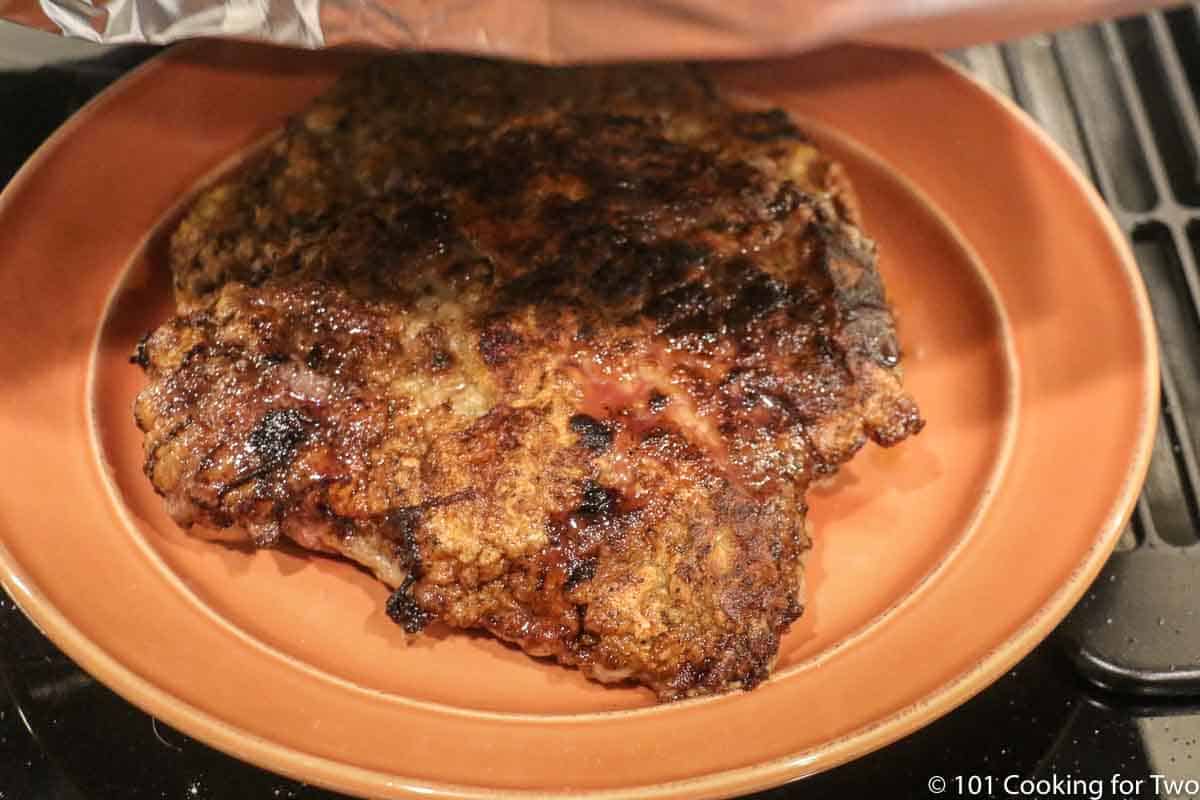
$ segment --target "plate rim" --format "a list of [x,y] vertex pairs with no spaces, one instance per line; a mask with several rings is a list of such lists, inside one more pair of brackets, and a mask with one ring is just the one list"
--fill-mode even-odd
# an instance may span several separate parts
[[[1135,505],[1149,467],[1159,412],[1159,346],[1149,298],[1130,245],[1095,188],[1070,158],[1022,109],[947,57],[924,53],[908,54],[949,71],[1011,119],[1067,174],[1076,193],[1085,198],[1118,258],[1143,340],[1142,414],[1138,420],[1137,445],[1118,492],[1084,556],[1067,579],[1011,636],[1000,642],[971,667],[928,692],[921,699],[862,728],[802,752],[748,766],[648,785],[584,792],[589,797],[635,797],[714,796],[767,788],[843,764],[892,742],[947,713],[984,689],[1036,646],[1072,608],[1101,570]],[[226,722],[159,687],[124,664],[76,627],[35,585],[0,538],[0,584],[33,624],[87,671],[132,704],[236,758],[249,761],[297,779],[343,791],[383,791],[450,797],[558,797],[569,792],[492,790],[485,787],[404,778],[317,755],[273,741]],[[105,88],[57,128],[25,162],[0,194],[0,216],[58,149],[99,112],[134,85],[149,78],[170,60],[214,45],[210,40],[192,40],[161,51]]]

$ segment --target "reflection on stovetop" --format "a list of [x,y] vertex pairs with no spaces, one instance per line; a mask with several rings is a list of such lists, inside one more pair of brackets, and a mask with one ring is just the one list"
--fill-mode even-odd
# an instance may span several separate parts
[[307,787],[252,767],[209,748],[134,708],[74,665],[33,627],[4,595],[0,601],[0,672],[8,695],[0,702],[0,800],[131,800],[177,798],[181,800],[210,800],[266,798],[292,800],[329,800],[341,796]]
[[[49,642],[3,597],[0,601],[0,672],[11,699],[0,704],[0,800],[252,799],[333,800],[338,795],[283,779],[218,753],[137,710],[79,670]],[[1008,797],[1000,781],[1013,774],[1022,778],[1079,778],[1109,782],[1114,774],[1146,780],[1152,771],[1144,743],[1161,739],[1160,747],[1174,746],[1180,753],[1165,756],[1178,763],[1155,764],[1156,771],[1188,777],[1200,774],[1188,772],[1193,741],[1179,733],[1181,723],[1196,726],[1197,717],[1140,716],[1166,713],[1156,708],[1125,708],[1090,693],[1074,674],[1053,636],[998,682],[953,713],[892,746],[824,774],[762,794],[762,798],[869,798],[886,786],[890,798],[926,798],[931,777],[990,776],[996,780],[996,791],[977,796]],[[1122,797],[1155,798],[1148,780],[1142,792]],[[803,724],[803,709],[797,709],[797,725]]]

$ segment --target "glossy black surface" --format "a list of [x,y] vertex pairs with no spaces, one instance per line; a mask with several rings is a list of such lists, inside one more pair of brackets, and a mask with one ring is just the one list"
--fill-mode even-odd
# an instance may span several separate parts
[[[188,800],[242,798],[326,800],[340,796],[286,780],[222,755],[138,711],[73,666],[5,599],[0,606],[0,666],[10,700],[0,705],[0,800]],[[957,711],[904,740],[846,766],[761,795],[767,798],[866,798],[886,787],[891,797],[928,797],[931,777],[990,776],[999,781],[1010,775],[1044,777],[1057,775],[1109,780],[1114,773],[1145,777],[1150,773],[1135,710],[1108,707],[1077,680],[1052,638],[1005,677]],[[1001,785],[991,796],[1006,797]],[[1155,797],[1145,791],[1133,797]]]

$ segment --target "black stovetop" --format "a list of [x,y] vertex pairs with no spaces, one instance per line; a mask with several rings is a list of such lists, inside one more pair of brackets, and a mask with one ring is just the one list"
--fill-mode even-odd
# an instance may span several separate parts
[[[1026,108],[1093,179],[1135,247],[1159,320],[1164,352],[1164,419],[1145,494],[1118,551],[1088,596],[1052,636],[999,681],[957,710],[898,743],[830,772],[760,795],[764,797],[1065,797],[1144,798],[1200,796],[1171,792],[1150,776],[1179,781],[1200,779],[1200,668],[1200,602],[1189,589],[1200,580],[1200,529],[1197,512],[1199,422],[1189,425],[1200,405],[1200,119],[1196,112],[1200,73],[1200,11],[1184,9],[952,54],[972,71]],[[4,595],[0,595],[0,800],[175,800],[340,797],[257,769],[205,746],[134,708],[78,669],[34,628]],[[154,51],[127,47],[97,59],[26,72],[0,72],[0,186],[51,131],[99,89]]]
[[[245,798],[328,800],[336,795],[280,778],[218,753],[142,713],[76,668],[6,601],[0,608],[3,677],[12,700],[0,706],[0,798],[7,800],[238,800]],[[1139,718],[1141,710],[1118,706],[1084,688],[1053,638],[994,685],[956,711],[906,739],[851,764],[763,795],[772,798],[864,798],[885,787],[893,798],[927,798],[930,778],[962,776],[1083,777],[1108,781],[1114,773],[1145,778],[1151,771]],[[1192,774],[1200,776],[1200,755]],[[1152,792],[1132,796],[1153,799]]]

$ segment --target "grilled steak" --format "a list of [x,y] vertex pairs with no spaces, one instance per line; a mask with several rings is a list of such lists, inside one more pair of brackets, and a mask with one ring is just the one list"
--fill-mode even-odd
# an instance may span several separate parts
[[134,409],[145,438],[146,472],[177,521],[207,535],[244,536],[262,547],[287,539],[311,550],[341,554],[369,568],[394,590],[386,611],[411,634],[434,622],[480,629],[603,681],[638,680],[665,700],[756,685],[768,674],[783,633],[802,611],[806,487],[814,477],[831,473],[870,439],[889,446],[920,430],[922,420],[900,383],[898,348],[870,242],[855,227],[853,202],[839,170],[815,150],[782,112],[735,110],[686,68],[662,67],[553,70],[432,56],[384,59],[350,75],[291,123],[263,156],[199,196],[171,239],[171,259],[180,313],[146,338],[134,357],[150,378]]

